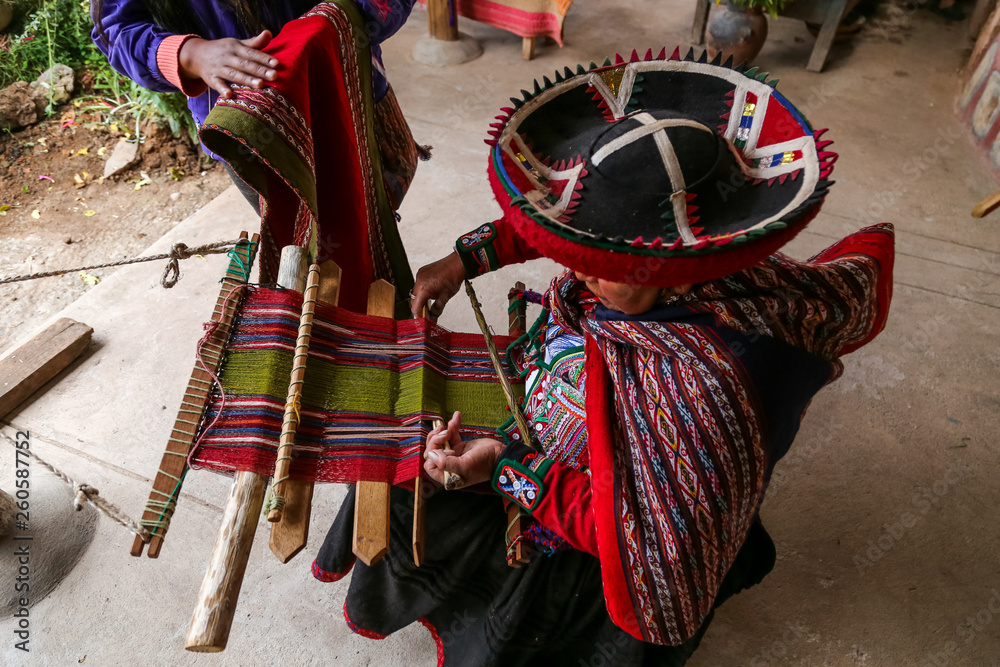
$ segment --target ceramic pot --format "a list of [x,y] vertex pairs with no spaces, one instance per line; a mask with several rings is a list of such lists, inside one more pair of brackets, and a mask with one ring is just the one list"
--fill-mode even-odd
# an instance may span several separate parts
[[767,37],[768,24],[760,8],[748,9],[726,4],[714,10],[708,28],[707,51],[713,59],[718,52],[723,52],[723,60],[733,55],[733,64],[751,63],[761,49]]
[[0,32],[3,32],[7,28],[11,21],[13,16],[13,7],[10,3],[0,0]]

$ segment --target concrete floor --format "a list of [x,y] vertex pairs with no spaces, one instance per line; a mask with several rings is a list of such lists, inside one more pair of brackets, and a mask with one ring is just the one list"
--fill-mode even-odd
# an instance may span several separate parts
[[[870,31],[852,45],[835,48],[823,75],[803,70],[813,41],[801,24],[777,19],[757,64],[781,77],[780,89],[819,127],[829,126],[840,158],[825,210],[788,250],[802,258],[866,223],[889,220],[898,226],[896,295],[887,330],[877,341],[845,360],[846,374],[816,398],[789,456],[778,466],[761,516],[777,544],[779,563],[764,583],[723,606],[691,665],[1000,665],[1000,570],[997,541],[1000,386],[1000,240],[997,218],[971,219],[969,209],[996,187],[952,112],[965,43],[964,28],[918,12],[890,32]],[[343,494],[336,486],[317,489],[311,545],[288,566],[280,566],[266,548],[266,530],[259,530],[227,651],[213,656],[184,653],[183,640],[229,485],[226,478],[203,473],[191,475],[159,561],[130,558],[131,535],[102,517],[81,542],[86,550],[58,588],[30,609],[31,654],[14,649],[14,620],[0,621],[0,661],[6,665],[264,665],[268,664],[433,665],[435,648],[425,629],[417,625],[379,643],[350,634],[340,616],[345,584],[318,584],[307,569]],[[94,326],[94,347],[31,404],[10,416],[4,431],[30,430],[32,449],[137,517],[144,502],[190,370],[193,345],[211,309],[223,258],[186,261],[183,280],[170,292],[156,286],[161,265],[123,268],[63,313]],[[409,53],[425,30],[419,13],[384,49],[392,81],[418,141],[435,145],[435,158],[421,167],[402,212],[402,232],[414,268],[445,254],[451,238],[498,213],[485,178],[487,124],[510,95],[556,68],[623,50],[687,43],[693,3],[580,0],[569,13],[566,48],[543,47],[533,62],[522,62],[518,38],[466,22],[462,27],[484,45],[485,57],[464,66],[438,70],[415,64]],[[158,253],[179,239],[189,244],[229,238],[255,224],[250,210],[231,189],[150,249]],[[484,277],[476,285],[497,329],[505,322],[503,294],[516,279],[543,289],[555,265],[541,262]],[[72,512],[43,512],[55,495],[36,467],[35,554],[54,549]],[[465,300],[456,299],[442,321],[453,329],[474,330]],[[0,462],[0,487],[14,486],[11,456]],[[11,568],[3,568],[0,586],[13,591]],[[0,540],[6,564],[15,545]]]

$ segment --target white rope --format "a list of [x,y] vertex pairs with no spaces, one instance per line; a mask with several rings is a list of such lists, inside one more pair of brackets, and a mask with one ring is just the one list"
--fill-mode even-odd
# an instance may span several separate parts
[[22,449],[17,447],[17,442],[5,434],[0,433],[10,444],[20,451],[25,451],[42,466],[71,487],[74,494],[73,504],[76,511],[80,511],[88,501],[95,506],[97,510],[140,537],[145,542],[149,543],[151,536],[150,532],[132,519],[117,507],[100,496],[98,489],[86,484],[78,483],[52,465],[42,459],[30,449]]

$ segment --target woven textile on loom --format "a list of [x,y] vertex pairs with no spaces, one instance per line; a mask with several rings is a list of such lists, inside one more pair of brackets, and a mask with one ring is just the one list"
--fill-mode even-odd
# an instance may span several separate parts
[[[563,25],[566,15],[573,0],[457,0],[457,11],[463,17],[502,29],[522,37],[532,37],[549,36],[563,47]],[[421,4],[426,5],[426,0],[420,0]]]
[[387,184],[397,200],[405,193],[416,165],[416,146],[391,91],[376,105],[373,97],[371,49],[361,12],[353,0],[320,3],[300,18],[290,22],[261,50],[279,61],[276,78],[260,90],[234,85],[232,98],[218,100],[199,135],[205,146],[225,160],[262,197],[260,264],[261,282],[273,282],[278,270],[280,249],[288,244],[306,247],[317,262],[332,258],[343,270],[343,287],[340,305],[356,312],[365,312],[368,286],[376,279],[385,279],[397,288],[397,317],[407,317],[406,295],[414,283],[398,231]]
[[[384,481],[400,485],[418,476],[428,420],[461,411],[464,437],[496,437],[496,431],[510,416],[482,335],[451,332],[424,319],[398,321],[386,318],[358,314],[319,302],[315,313],[291,471],[292,477],[327,482]],[[274,469],[302,302],[300,292],[252,287],[236,323],[219,377],[226,399],[216,390],[202,424],[210,425],[192,459],[194,466],[223,471],[246,470],[270,476]],[[502,356],[511,339],[494,337]]]

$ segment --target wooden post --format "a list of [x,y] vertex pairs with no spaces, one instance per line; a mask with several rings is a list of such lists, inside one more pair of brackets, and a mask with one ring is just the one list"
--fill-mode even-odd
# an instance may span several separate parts
[[[269,547],[281,563],[287,563],[306,546],[308,539],[314,483],[308,480],[290,479],[286,481],[285,507],[280,521],[272,525]],[[338,265],[330,259],[320,264],[320,278],[318,299],[332,305],[338,305],[342,271]]]
[[430,35],[437,40],[446,41],[459,41],[459,36],[457,17],[457,11],[455,0],[427,0],[428,27]]
[[524,60],[532,60],[535,56],[536,38],[532,37],[524,37],[522,40],[522,56]]
[[91,341],[93,329],[85,324],[66,318],[61,318],[0,360],[0,420],[68,366],[84,351]]
[[[389,545],[389,514],[390,484],[385,482],[358,481],[356,485],[356,495],[353,552],[361,561],[370,566],[379,560],[387,553]],[[383,280],[379,280],[370,285],[368,301],[368,314],[377,316],[393,318],[395,309],[395,290],[391,284]]]
[[216,543],[212,551],[185,642],[185,649],[196,652],[220,652],[226,647],[259,517],[267,484],[267,478],[256,473],[240,471],[236,473],[226,505]]
[[[247,562],[260,516],[268,477],[256,473],[241,471],[235,474],[215,545],[212,551],[185,642],[185,649],[196,652],[219,652],[225,649],[238,601]],[[307,259],[304,248],[291,246],[283,248],[277,283],[282,287],[293,288],[301,283],[304,266]]]

